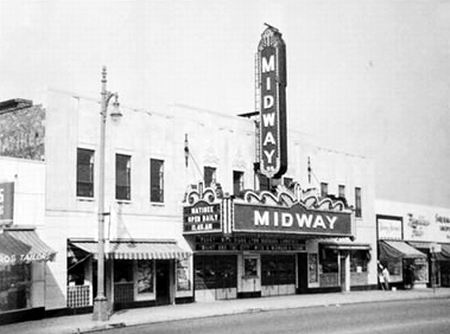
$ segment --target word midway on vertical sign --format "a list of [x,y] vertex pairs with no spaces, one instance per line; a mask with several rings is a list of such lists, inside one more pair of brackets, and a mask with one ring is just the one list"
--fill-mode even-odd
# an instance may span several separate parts
[[287,166],[286,111],[286,100],[285,96],[286,82],[286,49],[285,44],[281,37],[281,33],[274,27],[269,26],[263,33],[258,48],[258,53],[259,85],[261,101],[260,102],[260,155],[260,173],[269,178],[279,178],[286,172]]

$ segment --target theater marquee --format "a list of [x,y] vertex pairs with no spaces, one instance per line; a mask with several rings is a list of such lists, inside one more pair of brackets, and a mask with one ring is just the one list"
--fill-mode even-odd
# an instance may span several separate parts
[[286,172],[287,164],[286,113],[286,99],[285,95],[286,83],[286,57],[285,44],[281,37],[281,33],[276,28],[269,26],[263,33],[259,44],[257,57],[259,73],[260,105],[260,173],[269,178],[279,178]]

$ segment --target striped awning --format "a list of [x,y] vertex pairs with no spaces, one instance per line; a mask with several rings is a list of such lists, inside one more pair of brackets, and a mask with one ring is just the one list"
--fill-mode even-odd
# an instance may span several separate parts
[[379,242],[380,259],[387,259],[394,258],[392,259],[411,258],[427,258],[427,255],[421,252],[413,247],[402,241],[391,241],[383,240]]
[[35,261],[52,261],[56,253],[56,252],[40,239],[39,237],[33,229],[9,229],[0,234],[0,264],[5,265],[11,265],[23,263],[29,263]]
[[[180,259],[184,259],[191,255],[191,252],[185,251],[178,246],[175,242],[147,241],[112,241],[105,243],[105,256],[110,259],[133,260],[149,260],[153,259],[157,260]],[[92,254],[97,258],[98,244],[94,241],[70,241],[71,245]]]

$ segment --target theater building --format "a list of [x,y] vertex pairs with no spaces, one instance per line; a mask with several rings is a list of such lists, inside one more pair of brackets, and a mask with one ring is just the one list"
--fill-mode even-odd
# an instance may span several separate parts
[[[258,49],[258,112],[238,117],[175,103],[160,111],[150,111],[121,100],[122,117],[119,122],[108,118],[106,125],[105,174],[105,290],[111,311],[123,308],[190,302],[194,300],[209,300],[329,291],[345,291],[373,288],[377,286],[373,164],[370,159],[319,146],[311,138],[288,126],[286,114],[285,46],[278,31],[268,27],[263,34]],[[50,89],[43,98],[45,117],[45,211],[40,235],[58,255],[53,262],[47,262],[44,299],[47,314],[91,312],[96,292],[99,180],[100,169],[98,158],[100,132],[99,97],[83,96],[76,92]]]
[[393,283],[402,286],[424,287],[429,286],[441,286],[446,287],[450,286],[450,209],[439,207],[377,199],[376,203],[379,256],[380,261],[388,267]]

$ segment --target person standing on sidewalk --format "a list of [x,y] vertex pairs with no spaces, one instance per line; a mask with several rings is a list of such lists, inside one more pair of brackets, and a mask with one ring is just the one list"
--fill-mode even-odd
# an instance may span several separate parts
[[385,290],[389,290],[390,275],[388,270],[387,267],[384,267],[382,271],[383,280],[384,284]]
[[378,277],[379,285],[381,290],[385,290],[383,274],[382,275],[383,267],[382,265],[379,261],[378,263]]

